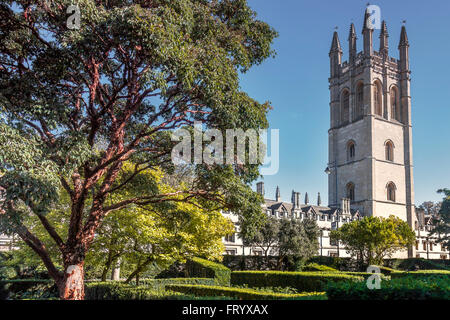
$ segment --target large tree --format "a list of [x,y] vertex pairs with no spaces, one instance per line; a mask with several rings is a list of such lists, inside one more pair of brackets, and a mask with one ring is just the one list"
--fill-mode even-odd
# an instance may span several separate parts
[[[257,19],[245,0],[175,0],[107,1],[81,0],[77,2],[81,13],[80,29],[68,29],[66,11],[73,1],[2,1],[0,5],[0,169],[0,185],[3,191],[0,232],[16,233],[38,254],[58,286],[62,299],[84,299],[83,269],[86,255],[102,222],[109,213],[133,206],[142,206],[170,201],[188,202],[193,201],[204,208],[232,210],[241,215],[260,215],[260,198],[252,192],[249,183],[258,176],[258,165],[210,166],[196,165],[194,177],[188,189],[164,193],[144,189],[139,195],[113,202],[107,201],[134,179],[143,170],[157,167],[169,172],[174,168],[170,155],[174,145],[170,137],[169,131],[200,121],[207,127],[223,130],[235,128],[258,129],[267,127],[266,113],[269,107],[268,103],[260,104],[239,89],[239,75],[272,55],[271,45],[276,33],[272,28]],[[62,236],[49,221],[46,216],[61,196],[61,188],[68,194],[70,215],[65,225],[66,236]],[[60,251],[62,270],[57,268],[45,245],[24,222],[28,215],[35,215]],[[122,182],[116,181],[126,160],[135,164],[133,173]]]
[[406,222],[395,216],[390,216],[389,218],[377,217],[365,217],[361,220],[356,220],[352,222],[345,224],[337,230],[331,231],[330,239],[337,241],[341,241],[347,249],[350,254],[359,261],[361,267],[369,265],[382,265],[383,259],[389,257],[397,251],[406,249],[410,246],[414,244],[415,238],[415,233]]
[[438,237],[437,243],[438,242],[442,243],[444,247],[450,250],[450,189],[443,189],[438,191],[438,193],[442,193],[444,196],[442,204],[440,205],[440,209],[437,215],[435,215],[432,221],[434,227],[431,233],[433,235],[437,235]]

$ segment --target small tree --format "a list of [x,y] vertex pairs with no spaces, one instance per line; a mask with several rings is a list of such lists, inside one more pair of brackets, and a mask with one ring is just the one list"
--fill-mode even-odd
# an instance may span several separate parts
[[270,251],[276,244],[278,240],[280,223],[279,220],[274,217],[266,217],[265,221],[261,228],[257,231],[255,235],[249,242],[252,246],[255,246],[262,249],[266,258],[268,257]]
[[383,259],[392,256],[392,254],[399,250],[406,249],[414,243],[415,239],[415,234],[408,224],[404,221],[394,216],[388,218],[376,217],[365,217],[361,220],[357,220],[350,223],[345,224],[337,230],[333,230],[330,236],[331,240],[340,241],[346,246],[347,252],[359,261],[361,267],[364,265],[382,265]]
[[317,253],[319,246],[318,239],[320,231],[315,221],[307,219],[301,221],[294,219],[282,219],[280,222],[280,226],[278,234],[279,267],[281,267],[283,259],[293,259],[301,263],[302,263]]
[[432,221],[434,228],[430,235],[438,235],[438,242],[442,243],[444,247],[450,250],[450,189],[442,189],[437,192],[444,194],[443,202],[442,203],[438,215],[434,217]]

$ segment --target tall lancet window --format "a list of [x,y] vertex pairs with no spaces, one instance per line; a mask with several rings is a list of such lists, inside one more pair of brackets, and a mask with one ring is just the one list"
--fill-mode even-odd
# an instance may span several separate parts
[[342,115],[341,119],[342,124],[345,124],[349,122],[349,92],[348,90],[344,90],[342,94],[342,102],[341,100],[342,108]]
[[383,116],[382,105],[382,100],[381,85],[377,80],[374,85],[374,98],[375,114],[381,116]]
[[390,115],[391,119],[400,121],[399,112],[399,98],[398,91],[396,87],[392,87],[390,94],[391,100],[391,111]]
[[347,191],[347,198],[351,200],[352,201],[356,200],[355,199],[355,187],[353,183],[351,182],[349,183],[348,183],[346,187]]
[[353,118],[357,119],[363,116],[364,112],[364,87],[363,83],[359,83],[357,86],[356,93],[356,108],[355,117]]
[[391,182],[387,184],[387,200],[395,202],[396,200],[396,194],[395,196],[396,191],[396,187],[394,183],[392,182]]

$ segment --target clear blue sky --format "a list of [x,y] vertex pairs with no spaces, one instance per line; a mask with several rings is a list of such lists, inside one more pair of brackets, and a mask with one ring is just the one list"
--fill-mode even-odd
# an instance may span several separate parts
[[[261,102],[270,100],[275,108],[268,114],[271,128],[280,129],[280,169],[278,175],[264,177],[266,197],[274,198],[276,185],[280,186],[283,200],[290,201],[292,188],[302,193],[302,199],[307,191],[311,202],[316,202],[317,191],[321,193],[323,203],[328,204],[327,176],[324,172],[328,159],[329,93],[328,89],[329,63],[328,54],[334,29],[337,25],[341,43],[344,50],[344,60],[348,60],[347,41],[350,22],[354,22],[358,35],[358,51],[361,51],[362,41],[361,28],[366,1],[354,0],[324,0],[316,1],[284,0],[280,1],[260,0],[249,0],[249,4],[257,13],[259,18],[274,27],[280,34],[273,45],[277,53],[276,59],[270,59],[240,77],[242,89]],[[410,45],[410,64],[412,72],[411,94],[412,100],[414,179],[415,185],[415,203],[419,204],[426,200],[439,201],[442,197],[436,193],[437,188],[450,187],[450,33],[450,1],[444,0],[387,0],[370,3],[380,6],[382,17],[387,23],[389,34],[390,55],[398,58],[398,44],[402,20],[407,20],[406,24]],[[375,50],[378,50],[378,30],[374,34]]]

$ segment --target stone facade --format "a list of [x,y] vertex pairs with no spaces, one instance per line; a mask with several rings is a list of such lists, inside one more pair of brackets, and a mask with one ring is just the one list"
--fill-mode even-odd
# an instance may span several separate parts
[[[414,186],[413,181],[411,107],[409,57],[409,45],[405,25],[401,30],[399,46],[400,59],[389,57],[388,33],[386,23],[383,21],[380,33],[380,51],[373,50],[373,29],[369,28],[367,23],[369,16],[366,11],[362,33],[364,45],[363,51],[357,54],[355,25],[350,26],[349,43],[349,61],[342,61],[343,54],[337,32],[334,33],[330,53],[330,119],[329,142],[329,161],[327,171],[329,175],[329,198],[330,206],[337,206],[341,198],[350,198],[352,207],[357,208],[362,215],[387,217],[392,214],[408,222],[412,228],[415,220],[414,209]],[[407,255],[413,257],[413,249]]]

